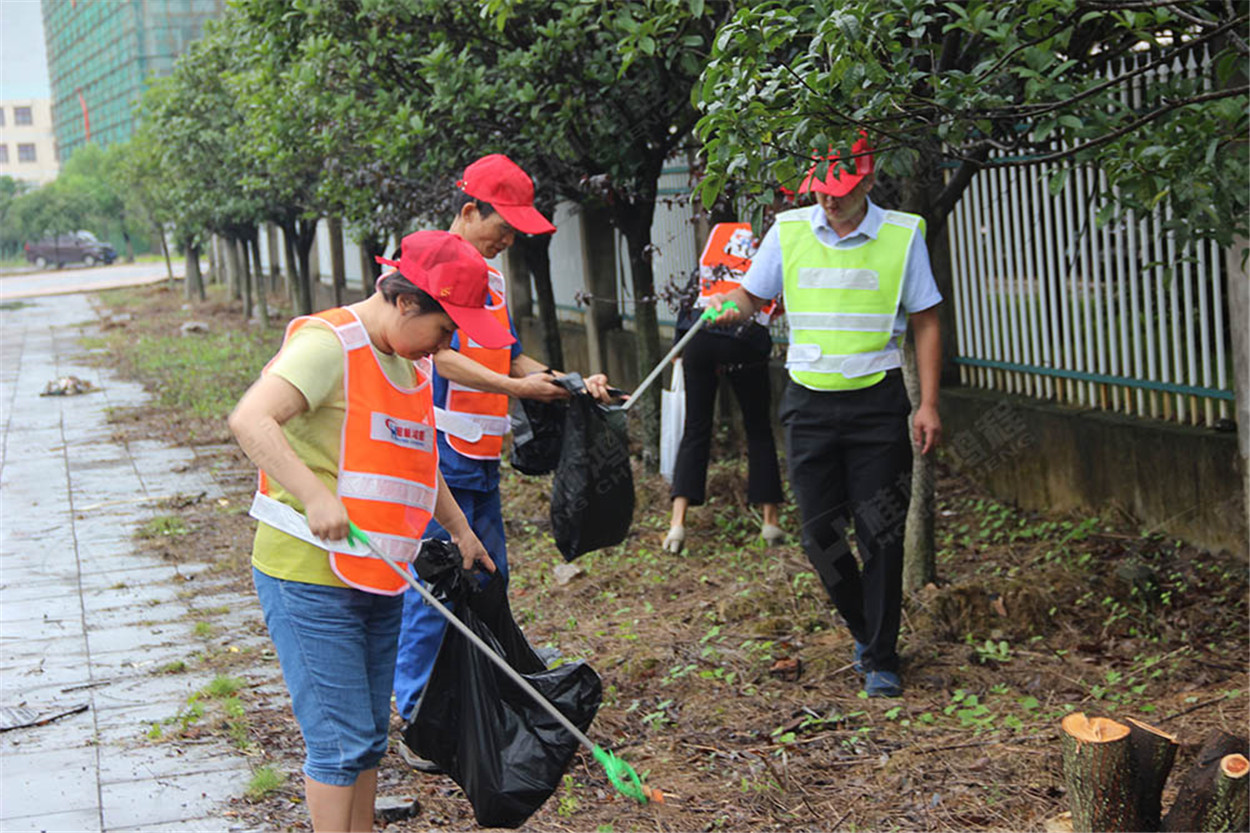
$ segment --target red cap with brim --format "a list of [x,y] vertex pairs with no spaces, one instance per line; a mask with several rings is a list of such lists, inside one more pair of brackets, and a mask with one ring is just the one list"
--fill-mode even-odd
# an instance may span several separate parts
[[874,160],[866,138],[861,136],[852,147],[853,162],[856,172],[852,174],[836,153],[828,156],[829,166],[826,176],[822,181],[816,176],[819,163],[810,169],[799,188],[799,193],[817,192],[837,197],[847,196],[868,174],[874,171]]
[[397,268],[401,275],[435,299],[463,333],[482,347],[493,349],[508,347],[516,340],[485,306],[489,300],[489,282],[487,265],[478,251],[459,236],[442,231],[418,231],[402,238],[400,261],[394,261],[379,257],[377,262]]
[[488,203],[516,230],[525,234],[537,235],[553,233],[556,229],[533,205],[534,189],[531,178],[518,166],[503,154],[490,154],[474,162],[465,169],[463,178],[456,184],[468,195]]

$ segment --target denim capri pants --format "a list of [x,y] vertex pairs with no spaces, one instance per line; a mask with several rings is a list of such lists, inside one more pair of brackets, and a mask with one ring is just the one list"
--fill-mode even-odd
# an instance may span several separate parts
[[274,578],[253,568],[253,578],[268,629],[275,646],[296,717],[306,745],[305,774],[314,781],[333,786],[352,786],[360,773],[377,767],[387,748],[393,676],[403,605],[402,595],[388,596],[348,588],[311,584]]

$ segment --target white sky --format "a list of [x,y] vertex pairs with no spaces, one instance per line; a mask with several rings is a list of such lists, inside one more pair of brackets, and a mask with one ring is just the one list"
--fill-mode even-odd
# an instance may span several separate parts
[[0,0],[0,99],[31,98],[46,98],[51,96],[46,59],[46,49],[40,0]]

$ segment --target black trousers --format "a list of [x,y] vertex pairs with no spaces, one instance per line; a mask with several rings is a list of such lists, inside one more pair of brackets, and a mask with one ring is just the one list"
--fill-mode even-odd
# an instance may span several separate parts
[[721,375],[729,382],[743,415],[748,447],[748,503],[782,503],[783,494],[770,418],[771,398],[768,363],[772,345],[768,332],[763,326],[753,325],[743,338],[700,330],[691,340],[683,353],[683,369],[686,392],[686,410],[683,436],[676,457],[671,493],[673,497],[686,497],[694,507],[704,503],[713,421],[714,400]]
[[[857,391],[813,391],[791,381],[783,397],[780,416],[786,432],[791,485],[802,516],[802,545],[856,641],[868,646],[863,656],[864,669],[897,672],[899,663],[896,645],[900,625],[904,530],[910,491],[912,452],[906,425],[911,406],[899,371],[892,371],[877,385]],[[862,566],[858,564],[846,536],[852,518]]]

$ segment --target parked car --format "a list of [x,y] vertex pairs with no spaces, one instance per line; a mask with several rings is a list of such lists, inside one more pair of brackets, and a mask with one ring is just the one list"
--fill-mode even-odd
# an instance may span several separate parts
[[69,263],[82,263],[89,267],[99,263],[110,264],[116,259],[117,253],[112,245],[99,241],[90,231],[79,231],[60,235],[24,245],[27,260],[43,270],[53,263],[58,269]]

